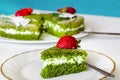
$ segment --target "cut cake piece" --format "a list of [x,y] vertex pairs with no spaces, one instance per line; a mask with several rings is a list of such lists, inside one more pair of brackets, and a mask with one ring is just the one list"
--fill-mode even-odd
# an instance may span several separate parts
[[81,16],[77,16],[77,15],[62,13],[64,14],[58,13],[48,13],[50,14],[45,14],[44,16],[44,20],[45,20],[43,24],[44,27],[46,28],[47,32],[48,33],[58,37],[61,37],[67,35],[73,35],[79,33],[85,29],[84,20],[85,19]]
[[43,51],[41,54],[41,58],[44,62],[44,64],[42,70],[40,74],[43,78],[50,78],[59,76],[63,75],[67,75],[68,74],[81,72],[86,70],[87,68],[85,63],[84,62],[87,56],[87,54],[85,50],[79,49],[62,49],[58,48],[55,46],[53,47],[52,47]]

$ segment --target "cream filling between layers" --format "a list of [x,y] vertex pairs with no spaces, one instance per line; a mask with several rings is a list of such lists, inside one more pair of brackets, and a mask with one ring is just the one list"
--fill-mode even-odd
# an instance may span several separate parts
[[83,24],[75,28],[66,28],[65,30],[61,28],[58,24],[54,24],[51,22],[47,20],[46,20],[44,24],[45,25],[49,25],[49,27],[55,27],[53,29],[55,30],[53,31],[63,32],[74,31],[80,29],[81,27],[85,27],[84,26]]
[[84,56],[74,56],[70,59],[68,59],[64,56],[60,57],[62,58],[50,58],[45,60],[43,66],[44,67],[48,65],[53,64],[57,65],[65,63],[76,63],[77,62],[79,64],[83,62],[84,60]]
[[28,35],[32,34],[39,35],[39,32],[32,32],[27,30],[25,31],[17,31],[14,29],[6,29],[0,28],[0,31],[2,31],[6,33],[7,34],[14,34],[12,35],[19,34],[30,34]]

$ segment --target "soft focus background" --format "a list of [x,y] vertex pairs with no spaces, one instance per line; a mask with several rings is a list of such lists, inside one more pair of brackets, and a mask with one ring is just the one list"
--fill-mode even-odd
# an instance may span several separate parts
[[59,8],[63,7],[70,6],[74,7],[77,11],[77,13],[86,14],[98,15],[107,16],[120,17],[120,0],[1,0],[0,3],[0,14],[14,14],[16,10],[26,7],[30,7],[35,9],[48,10],[55,11]]

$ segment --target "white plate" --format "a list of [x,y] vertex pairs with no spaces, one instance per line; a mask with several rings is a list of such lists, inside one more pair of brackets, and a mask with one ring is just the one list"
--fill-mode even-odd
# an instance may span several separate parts
[[[48,43],[57,42],[59,38],[46,33],[43,33],[41,37],[41,40],[19,40],[13,39],[2,37],[0,37],[0,41],[5,42],[19,43]],[[81,33],[83,32],[79,33],[75,35],[72,35],[77,39],[78,39],[87,35],[89,34],[87,33]],[[50,11],[38,10],[35,9],[33,12],[34,13],[38,13],[36,14],[43,13],[50,13],[54,11]],[[91,29],[90,28],[86,28],[85,31],[91,31]]]
[[[19,54],[15,55],[11,57],[5,61],[4,62],[1,66],[1,72],[4,77],[11,80],[42,80],[41,76],[40,78],[40,73],[43,62],[40,59],[40,52],[43,50],[31,50],[33,51],[29,51]],[[103,54],[96,52],[88,50],[87,49],[88,54],[89,54],[86,61],[89,63],[94,65],[108,72],[113,73],[115,70],[115,62],[109,57]],[[98,72],[97,72],[94,70],[90,68],[88,68],[88,70],[84,72],[72,74],[58,77],[54,78],[50,78],[49,80],[76,80],[74,79],[83,80],[97,80],[103,78],[104,78],[104,76]]]

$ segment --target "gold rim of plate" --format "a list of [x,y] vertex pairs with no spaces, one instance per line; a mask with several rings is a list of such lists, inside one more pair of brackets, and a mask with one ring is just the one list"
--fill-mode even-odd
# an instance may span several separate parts
[[[13,80],[5,74],[2,69],[4,64],[8,61],[14,57],[18,56],[19,55],[26,54],[30,52],[38,51],[39,50],[44,50],[42,49],[37,49],[35,50],[28,51],[21,53],[17,54],[11,57],[10,57],[3,62],[0,67],[0,71],[1,73],[6,79],[11,80]],[[106,57],[111,60],[113,64],[113,68],[112,69],[109,73],[113,74],[114,73],[116,68],[116,64],[114,60],[110,57],[102,53],[90,50],[85,50],[88,51],[102,55]],[[103,80],[108,76],[104,76],[99,79],[99,80]]]

